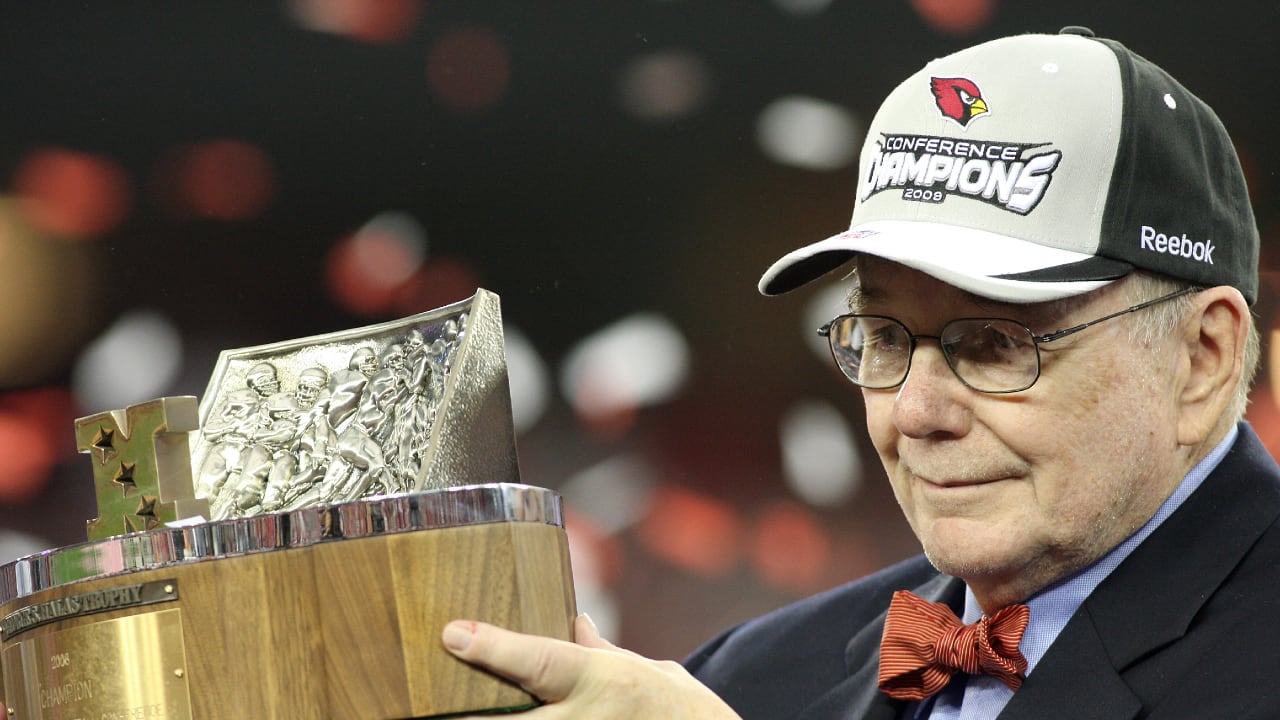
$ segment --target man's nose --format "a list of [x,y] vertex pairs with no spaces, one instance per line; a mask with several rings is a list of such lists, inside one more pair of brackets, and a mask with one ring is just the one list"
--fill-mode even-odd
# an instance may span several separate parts
[[899,387],[893,408],[894,424],[903,435],[916,438],[935,436],[939,434],[959,436],[967,432],[971,421],[968,402],[973,392],[955,375],[935,340],[925,339],[917,342],[907,377]]

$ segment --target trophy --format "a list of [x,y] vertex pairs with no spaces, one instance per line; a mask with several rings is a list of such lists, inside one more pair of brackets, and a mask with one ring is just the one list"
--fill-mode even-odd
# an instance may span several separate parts
[[458,661],[444,650],[438,636],[446,621],[464,616],[559,639],[570,639],[575,607],[561,498],[549,490],[520,484],[497,296],[481,289],[469,300],[398,321],[353,330],[221,353],[204,398],[168,397],[76,420],[77,445],[92,458],[99,515],[88,522],[88,542],[31,555],[0,567],[0,665],[8,717],[27,719],[351,718],[375,720],[505,712],[534,707],[538,700],[514,684]]

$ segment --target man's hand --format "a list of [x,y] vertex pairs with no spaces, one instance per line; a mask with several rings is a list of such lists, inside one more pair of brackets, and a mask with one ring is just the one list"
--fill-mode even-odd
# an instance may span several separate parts
[[548,720],[555,718],[659,718],[663,720],[706,720],[739,718],[723,701],[673,661],[654,661],[613,645],[601,637],[591,620],[582,614],[575,622],[576,643],[517,633],[475,621],[454,621],[445,626],[442,636],[445,647],[457,657],[512,680],[548,704],[526,713],[527,717]]

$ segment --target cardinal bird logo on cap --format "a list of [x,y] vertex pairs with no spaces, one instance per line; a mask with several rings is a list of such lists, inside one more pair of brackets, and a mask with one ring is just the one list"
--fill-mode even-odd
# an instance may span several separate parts
[[976,83],[966,78],[944,78],[932,77],[930,87],[938,108],[944,116],[957,122],[962,128],[966,128],[973,119],[988,112],[988,108]]

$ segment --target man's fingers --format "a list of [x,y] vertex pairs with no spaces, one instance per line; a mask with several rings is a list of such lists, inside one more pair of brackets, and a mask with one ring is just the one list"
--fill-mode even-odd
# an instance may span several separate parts
[[515,682],[532,694],[546,701],[555,702],[566,698],[577,683],[585,667],[588,650],[564,641],[512,632],[489,624],[472,621],[452,621],[444,627],[442,638],[445,647],[458,658],[477,665]]
[[728,705],[676,663],[669,661],[654,661],[615,647],[602,638],[587,616],[580,616],[574,621],[575,643],[513,632],[475,621],[454,621],[445,626],[441,637],[446,648],[458,658],[508,678],[549,704],[528,712],[529,717],[562,718],[649,718],[702,720],[739,718]]
[[588,615],[584,613],[577,616],[574,626],[574,639],[577,644],[591,648],[618,651],[621,650],[601,636],[598,629]]

